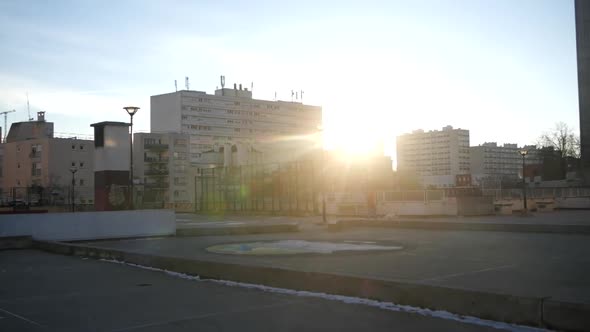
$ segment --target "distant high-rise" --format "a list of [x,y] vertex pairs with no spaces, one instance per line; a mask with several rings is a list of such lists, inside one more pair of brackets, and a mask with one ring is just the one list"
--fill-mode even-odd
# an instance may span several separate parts
[[[290,140],[310,134],[317,134],[318,128],[322,120],[322,107],[307,105],[300,102],[293,102],[260,100],[252,98],[252,91],[234,85],[233,89],[225,88],[217,89],[214,95],[199,91],[185,90],[151,97],[151,133],[175,132],[189,135],[189,160],[191,164],[209,168],[209,162],[203,153],[213,150],[218,150],[228,144],[247,143],[253,145],[271,142]],[[304,141],[307,148],[310,142]]]
[[586,177],[586,181],[590,181],[590,1],[584,0],[575,0],[575,7],[576,40],[577,48],[578,85],[579,95],[580,133],[582,167]]
[[401,135],[397,137],[397,170],[403,174],[418,177],[424,187],[453,187],[457,185],[457,175],[470,175],[470,168],[469,131],[464,129],[454,129],[450,126],[446,126],[440,131],[429,131],[417,130],[411,133]]

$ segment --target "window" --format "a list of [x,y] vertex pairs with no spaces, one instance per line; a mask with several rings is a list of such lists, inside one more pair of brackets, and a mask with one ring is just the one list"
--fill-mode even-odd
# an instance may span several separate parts
[[20,168],[20,163],[17,163],[17,168],[21,169]]
[[73,167],[77,166],[76,165],[76,164],[73,160],[71,163],[72,168]]
[[81,161],[79,164],[80,168],[84,167],[84,162]]
[[72,144],[71,148],[73,149],[71,150],[75,150],[76,147],[75,144]]
[[84,186],[84,182],[85,184],[84,179],[80,179],[79,181],[79,185],[82,186]]
[[84,145],[81,144],[79,147],[80,150],[84,150]]

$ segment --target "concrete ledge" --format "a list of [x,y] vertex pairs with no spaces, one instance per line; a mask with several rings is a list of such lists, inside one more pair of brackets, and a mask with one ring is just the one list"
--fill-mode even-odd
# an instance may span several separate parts
[[590,225],[560,225],[538,224],[504,223],[462,222],[430,221],[404,220],[340,220],[333,224],[328,225],[328,230],[340,230],[352,227],[374,227],[405,228],[435,230],[450,230],[473,231],[489,231],[512,232],[546,233],[565,234],[590,234]]
[[590,326],[590,304],[574,303],[567,303],[551,300],[547,300],[543,302],[543,320],[546,326],[553,329],[572,331],[587,331]]
[[15,236],[11,237],[0,237],[0,250],[19,249],[24,249],[32,247],[32,237],[30,236]]
[[491,320],[534,326],[549,326],[556,329],[575,330],[583,331],[588,325],[590,310],[589,306],[555,301],[549,301],[539,298],[514,296],[463,289],[443,287],[323,273],[309,272],[266,267],[198,260],[125,252],[120,250],[94,247],[86,245],[41,241],[34,241],[35,247],[49,252],[95,258],[111,259],[193,275],[198,275],[202,278],[220,279],[292,289],[360,297],[437,310],[444,310],[458,314],[478,317]]
[[202,227],[180,228],[176,229],[176,236],[200,236],[223,235],[234,235],[257,234],[274,233],[295,232],[299,231],[298,223],[283,223],[279,224],[253,224],[249,225],[247,224],[236,226],[210,226]]

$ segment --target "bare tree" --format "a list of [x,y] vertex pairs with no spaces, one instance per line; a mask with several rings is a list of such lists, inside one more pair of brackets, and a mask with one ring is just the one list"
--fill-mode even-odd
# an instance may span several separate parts
[[570,157],[580,158],[580,141],[579,137],[570,126],[563,122],[558,122],[551,131],[543,133],[539,139],[538,144],[541,147],[552,147],[560,153],[561,158]]

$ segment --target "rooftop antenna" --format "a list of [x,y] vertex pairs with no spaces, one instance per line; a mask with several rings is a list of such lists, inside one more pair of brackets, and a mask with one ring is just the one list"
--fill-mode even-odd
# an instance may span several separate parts
[[190,90],[189,87],[189,77],[185,77],[185,84],[186,90]]
[[222,75],[220,77],[221,88],[222,96],[224,96],[225,79],[225,77],[226,76]]
[[6,143],[6,135],[8,131],[6,128],[7,126],[7,115],[8,113],[17,112],[14,109],[13,110],[1,112],[0,113],[4,115],[4,138],[3,142]]
[[300,92],[301,100],[301,102],[303,102],[303,98],[304,92],[302,89]]
[[26,93],[27,101],[27,105],[28,117],[28,121],[32,121],[34,119],[31,116],[30,112],[30,108],[29,101],[28,92]]
[[295,91],[291,90],[291,102],[293,102],[294,92]]
[[251,82],[251,91],[253,91],[253,82]]
[[175,92],[178,92],[177,84],[177,80],[174,80],[175,88]]
[[275,102],[277,99],[277,93],[275,90],[274,97]]

